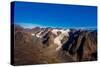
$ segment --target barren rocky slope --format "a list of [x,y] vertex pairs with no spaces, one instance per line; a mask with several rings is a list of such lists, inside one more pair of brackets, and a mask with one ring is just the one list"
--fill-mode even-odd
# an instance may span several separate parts
[[40,28],[36,27],[38,28],[29,29],[25,29],[19,26],[15,26],[14,35],[15,40],[13,41],[15,42],[14,47],[14,64],[16,65],[33,64],[40,64],[57,63],[69,62],[84,61],[92,61],[97,60],[97,31],[95,30],[81,30],[61,29],[45,28]]

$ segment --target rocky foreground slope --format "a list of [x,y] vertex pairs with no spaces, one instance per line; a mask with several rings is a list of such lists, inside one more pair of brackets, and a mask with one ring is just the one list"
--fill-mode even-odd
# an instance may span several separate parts
[[82,29],[84,30],[78,29],[79,30],[73,29],[65,29],[49,28],[41,28],[37,27],[32,29],[25,29],[21,27],[16,25],[15,27],[14,34],[15,41],[14,48],[14,64],[16,65],[33,64],[40,64],[57,63],[71,62],[86,61],[93,61],[97,60],[97,30],[90,30]]

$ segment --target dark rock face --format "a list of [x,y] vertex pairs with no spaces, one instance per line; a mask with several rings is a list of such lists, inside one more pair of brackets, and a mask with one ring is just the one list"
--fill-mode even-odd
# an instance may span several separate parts
[[[14,42],[15,40],[14,49],[14,64],[17,65],[35,64],[40,64],[57,63],[73,62],[80,61],[92,61],[97,60],[97,33],[96,29],[95,31],[79,30],[71,30],[69,33],[69,37],[64,37],[61,41],[62,45],[63,44],[60,50],[58,51],[54,50],[58,47],[58,45],[54,43],[54,39],[62,33],[60,32],[56,33],[59,35],[56,35],[51,32],[52,31],[51,27],[49,30],[49,28],[45,29],[43,27],[42,31],[44,31],[40,34],[43,35],[42,38],[39,38],[35,36],[30,35],[32,34],[34,30],[31,29],[31,32],[26,30],[23,28],[19,26],[15,26],[14,35],[15,39]],[[35,31],[37,31],[37,29],[39,29],[40,32],[40,28],[38,28],[37,27]]]
[[[97,55],[96,57],[97,49],[97,39],[96,35],[98,34],[91,32],[86,31],[88,32],[84,31],[80,31],[82,32],[78,31],[76,32],[71,35],[70,36],[69,40],[63,45],[63,49],[64,51],[69,52],[70,55],[75,56],[76,56],[76,61],[84,61],[97,60]],[[95,54],[94,56],[92,55]]]

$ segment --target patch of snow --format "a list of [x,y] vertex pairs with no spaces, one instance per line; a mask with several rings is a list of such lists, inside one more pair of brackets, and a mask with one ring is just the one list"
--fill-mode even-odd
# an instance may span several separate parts
[[33,33],[30,35],[35,36],[35,34]]
[[[58,47],[56,48],[56,52],[57,51],[61,48],[63,44],[62,45],[61,40],[65,37],[63,36],[69,37],[69,34],[70,30],[69,29],[65,30],[58,30],[59,31],[62,33],[54,39],[54,43],[58,45]],[[57,33],[57,30],[56,31],[55,29],[54,33]]]
[[41,36],[40,36],[42,32],[41,30],[40,32],[36,34],[36,37],[41,38]]
[[57,32],[60,30],[56,29],[53,29],[52,32],[53,34],[57,35]]

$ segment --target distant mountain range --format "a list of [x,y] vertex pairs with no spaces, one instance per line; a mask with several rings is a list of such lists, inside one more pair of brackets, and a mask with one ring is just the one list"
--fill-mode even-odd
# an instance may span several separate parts
[[89,29],[90,30],[86,29],[71,29],[55,28],[45,28],[35,27],[31,29],[27,28],[24,28],[18,25],[15,25],[14,30],[15,28],[14,32],[15,39],[14,58],[15,65],[32,64],[40,64],[57,63],[68,62],[85,61],[93,61],[97,60],[97,30],[91,29],[93,30]]

